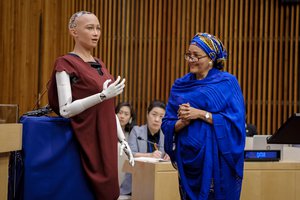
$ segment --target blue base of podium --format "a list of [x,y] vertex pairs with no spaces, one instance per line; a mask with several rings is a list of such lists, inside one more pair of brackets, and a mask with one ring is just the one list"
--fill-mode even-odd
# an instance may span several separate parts
[[81,163],[77,144],[70,125],[70,120],[60,117],[52,117],[44,116],[38,117],[22,116],[20,121],[23,125],[23,155],[24,167],[23,186],[24,200],[69,200],[94,200],[93,194],[86,179]]

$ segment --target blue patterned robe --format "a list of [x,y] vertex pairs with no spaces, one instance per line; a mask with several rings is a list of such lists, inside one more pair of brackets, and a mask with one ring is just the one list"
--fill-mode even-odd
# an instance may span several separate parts
[[[215,68],[212,68],[205,79],[201,80],[196,80],[195,75],[190,73],[181,78],[177,79],[172,87],[166,111],[165,117],[163,118],[162,129],[165,136],[165,150],[170,156],[172,161],[177,167],[179,175],[179,181],[182,199],[186,199],[199,200],[208,199],[213,179],[214,199],[219,199],[234,200],[239,199],[240,195],[243,173],[245,137],[245,109],[243,96],[237,80],[234,76],[226,72],[222,72]],[[174,130],[175,124],[178,119],[177,114],[179,107],[183,103],[190,103],[190,106],[207,111],[212,113],[213,125],[199,119],[194,120],[186,127],[181,130],[176,134]]]

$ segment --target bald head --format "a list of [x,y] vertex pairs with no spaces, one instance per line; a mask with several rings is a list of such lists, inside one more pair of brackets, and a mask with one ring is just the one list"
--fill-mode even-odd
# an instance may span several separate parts
[[77,22],[78,18],[84,15],[89,14],[93,14],[93,13],[86,11],[81,11],[74,13],[71,17],[69,21],[69,23],[68,28],[71,29],[76,27],[77,26]]

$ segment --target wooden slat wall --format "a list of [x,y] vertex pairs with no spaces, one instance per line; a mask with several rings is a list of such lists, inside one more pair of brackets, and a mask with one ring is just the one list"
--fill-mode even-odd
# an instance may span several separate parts
[[0,102],[6,104],[19,104],[20,109],[31,109],[33,108],[39,92],[38,87],[39,75],[38,71],[39,63],[38,56],[39,58],[40,38],[39,32],[40,16],[41,11],[39,1],[30,0],[25,3],[18,1],[0,1],[0,6],[1,16],[0,20],[1,24],[0,33],[0,58],[1,62],[0,71],[0,89],[1,93],[0,98]]
[[[125,92],[117,98],[117,102],[122,101],[130,101],[136,109],[139,124],[144,123],[146,119],[146,109],[151,100],[158,99],[167,102],[170,89],[174,80],[189,72],[184,58],[184,54],[193,35],[198,32],[208,32],[218,36],[223,42],[228,51],[229,55],[225,70],[238,77],[245,99],[247,111],[247,122],[257,125],[259,134],[273,134],[287,118],[296,112],[300,112],[299,50],[300,4],[284,4],[279,0],[267,0],[263,1],[255,0],[143,0],[80,0],[61,1],[57,0],[28,0],[24,1],[12,0],[10,1],[0,1],[1,21],[1,32],[0,58],[2,62],[0,69],[0,103],[19,103],[21,114],[33,108],[35,103],[45,90],[56,57],[72,50],[73,42],[68,33],[67,27],[69,18],[75,11],[86,10],[94,12],[99,18],[102,29],[102,34],[99,46],[94,52],[95,56],[100,57],[106,64],[111,73],[115,76],[119,75],[127,79]],[[43,106],[48,102],[45,94],[38,105]]]

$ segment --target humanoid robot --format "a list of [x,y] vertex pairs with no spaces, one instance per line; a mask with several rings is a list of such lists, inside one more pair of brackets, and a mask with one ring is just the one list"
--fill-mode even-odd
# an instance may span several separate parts
[[80,11],[73,14],[69,22],[69,32],[75,42],[73,51],[56,59],[50,83],[48,89],[48,97],[50,106],[55,112],[63,117],[71,119],[71,125],[79,145],[82,164],[93,189],[96,199],[117,199],[119,194],[119,189],[117,169],[117,142],[120,141],[120,152],[124,151],[129,159],[129,163],[133,166],[134,162],[133,156],[122,130],[117,117],[114,111],[115,103],[112,98],[122,93],[125,86],[125,80],[119,77],[113,83],[109,84],[114,78],[109,72],[102,61],[92,55],[93,49],[97,47],[101,33],[101,27],[98,19],[95,14],[85,11]]

